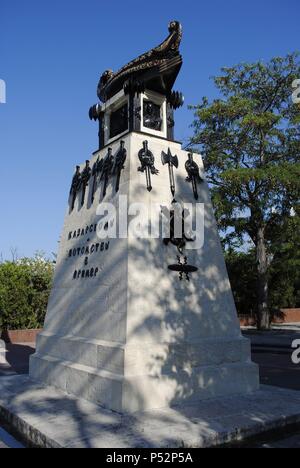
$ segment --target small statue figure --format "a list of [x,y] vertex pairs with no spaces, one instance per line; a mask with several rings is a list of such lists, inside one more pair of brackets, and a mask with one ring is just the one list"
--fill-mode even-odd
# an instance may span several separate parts
[[191,182],[192,184],[194,196],[196,200],[198,200],[198,196],[197,183],[201,182],[203,180],[200,176],[199,172],[199,168],[195,161],[193,159],[193,155],[194,154],[190,153],[188,155],[188,159],[185,164],[185,168],[188,174],[188,176],[186,179],[187,182]]
[[155,159],[152,152],[148,149],[148,141],[144,141],[143,144],[143,148],[139,151],[138,156],[141,163],[141,165],[138,169],[138,171],[142,172],[146,172],[146,179],[147,189],[149,192],[152,190],[151,179],[151,174],[156,175],[160,172],[155,168],[154,163],[155,163]]
[[103,161],[102,172],[101,170],[100,180],[104,180],[103,195],[104,198],[105,197],[109,178],[110,177],[113,165],[113,163],[112,148],[108,148],[108,152],[107,155]]
[[86,165],[81,175],[82,196],[81,203],[82,207],[84,205],[86,189],[89,182],[89,180],[91,176],[91,169],[89,165],[90,164],[89,160],[86,160]]
[[76,166],[76,171],[73,177],[70,190],[70,196],[72,196],[71,207],[71,211],[73,211],[75,204],[76,197],[78,192],[79,192],[81,184],[81,177],[80,170],[80,166]]
[[103,163],[103,159],[99,160],[99,156],[94,164],[92,169],[93,183],[91,200],[92,204],[94,201],[95,195],[96,189],[97,191],[98,179],[99,175],[102,169]]
[[115,157],[114,165],[112,170],[112,174],[117,176],[116,177],[116,185],[115,189],[117,193],[118,192],[120,183],[121,172],[124,168],[124,166],[127,156],[127,151],[125,148],[125,142],[122,140],[120,143],[120,148],[118,152]]

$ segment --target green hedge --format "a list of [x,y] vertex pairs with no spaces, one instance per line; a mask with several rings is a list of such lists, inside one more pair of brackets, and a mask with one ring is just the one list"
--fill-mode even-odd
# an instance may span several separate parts
[[45,259],[38,254],[33,258],[24,258],[18,261],[14,262],[7,261],[0,264],[0,329],[7,330],[39,328],[43,326],[48,299],[50,291],[53,273],[53,262]]

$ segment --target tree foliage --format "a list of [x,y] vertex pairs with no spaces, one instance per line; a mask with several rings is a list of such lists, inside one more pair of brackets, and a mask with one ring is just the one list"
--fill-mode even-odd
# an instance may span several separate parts
[[[300,308],[300,248],[299,244],[300,234],[298,234],[298,249],[294,258],[293,254],[295,247],[292,242],[284,243],[281,249],[277,251],[268,273],[269,291],[269,305],[271,317],[282,317],[281,310],[287,308]],[[256,295],[257,279],[256,256],[253,248],[246,252],[236,251],[230,248],[225,251],[225,258],[230,281],[238,314],[248,316],[256,319],[257,313],[257,306]]]
[[260,329],[269,327],[269,272],[279,253],[272,250],[272,242],[276,239],[277,247],[281,243],[280,236],[291,217],[291,210],[296,211],[295,219],[299,216],[298,210],[300,195],[300,107],[292,102],[292,82],[300,76],[300,62],[297,54],[291,54],[285,57],[275,57],[268,63],[241,64],[228,68],[222,68],[222,75],[214,78],[215,85],[222,97],[211,102],[204,97],[201,104],[195,107],[194,134],[190,141],[191,148],[200,149],[203,156],[208,181],[211,185],[213,202],[219,227],[227,246],[240,247],[248,237],[254,247],[257,279],[256,295]]
[[270,287],[270,304],[275,311],[281,308],[300,307],[300,218],[299,213],[287,218],[278,219],[276,225],[272,226],[268,234],[271,240],[269,243],[269,249],[272,256],[272,261],[270,265],[270,279],[269,283]]
[[225,253],[225,259],[229,277],[237,311],[239,315],[245,315],[255,317],[257,312],[256,305],[256,289],[257,273],[256,268],[255,253],[253,249],[248,252],[238,252],[233,249],[228,249]]
[[50,290],[53,272],[53,263],[37,254],[34,258],[26,258],[16,261],[5,261],[0,264],[0,329],[23,329],[38,328],[43,326],[46,309]]

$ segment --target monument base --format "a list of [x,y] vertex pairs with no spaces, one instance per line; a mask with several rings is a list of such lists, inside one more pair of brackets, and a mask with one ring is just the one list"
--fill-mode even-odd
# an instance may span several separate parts
[[83,399],[78,399],[52,387],[45,387],[33,382],[26,376],[14,376],[0,378],[0,416],[9,423],[30,446],[45,448],[196,448],[211,447],[245,440],[250,437],[258,436],[270,431],[287,431],[288,426],[300,423],[300,392],[266,386],[251,394],[212,399],[174,408],[169,408],[140,412],[130,415],[122,415],[102,408]]
[[[243,394],[257,390],[259,385],[257,365],[250,361],[250,342],[243,337],[228,339],[203,339],[197,343],[165,344],[145,344],[143,347],[68,336],[60,337],[42,332],[38,337],[38,353],[31,356],[30,375],[33,380],[58,388],[68,393],[121,413],[126,413],[177,405],[188,404],[194,401],[202,400],[239,393]],[[163,361],[165,355],[172,356],[167,369],[159,373],[152,369],[150,374],[147,364],[150,356],[155,356],[158,362]],[[73,355],[77,356],[75,363]]]
[[[148,192],[146,175],[139,170],[139,155],[146,136],[135,131],[123,136],[122,145],[127,149],[127,157],[117,193],[114,179],[106,188],[105,202],[110,202],[116,214],[107,220],[99,215],[97,207],[101,208],[102,186],[94,193],[95,202],[91,204],[91,194],[86,193],[86,204],[82,207],[78,196],[73,210],[67,210],[43,333],[38,335],[36,353],[30,360],[30,376],[33,380],[56,387],[68,393],[121,413],[133,413],[137,411],[154,409],[239,393],[244,394],[258,390],[259,384],[258,367],[251,362],[250,342],[242,337],[225,264],[201,157],[196,155],[202,182],[197,185],[198,201],[201,206],[196,234],[202,232],[204,242],[191,241],[185,251],[189,265],[197,269],[187,278],[170,269],[178,259],[179,251],[172,243],[166,244],[161,237],[136,236],[129,227],[125,237],[110,235],[109,240],[101,242],[96,229],[106,225],[116,227],[116,233],[120,233],[122,214],[126,214],[125,226],[131,225],[130,208],[138,202],[147,208],[138,219],[140,225],[149,228],[149,213],[156,207],[159,217],[163,207],[169,210],[172,197],[170,189],[169,171],[163,164],[161,154],[175,154],[180,164],[175,172],[176,200],[194,210],[196,205],[192,186],[187,180],[186,162],[190,160],[188,153],[182,150],[179,143],[149,136],[149,147],[156,156],[155,163],[160,176],[152,174],[152,190]],[[104,148],[92,156],[91,167],[99,160],[106,160],[108,149]],[[121,143],[117,139],[111,146],[112,154],[118,155]]]

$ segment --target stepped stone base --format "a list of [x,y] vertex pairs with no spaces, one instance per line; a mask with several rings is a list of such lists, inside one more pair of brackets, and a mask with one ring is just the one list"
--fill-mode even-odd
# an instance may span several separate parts
[[[243,338],[228,340],[203,340],[197,343],[183,343],[172,349],[172,345],[146,344],[143,348],[132,345],[117,345],[116,343],[85,339],[71,336],[59,337],[43,333],[38,336],[38,353],[32,356],[30,366],[32,379],[54,386],[66,392],[119,412],[133,412],[147,409],[164,407],[238,393],[247,393],[257,390],[259,385],[257,366],[248,360],[250,349],[249,341]],[[160,364],[155,369],[155,362],[161,363],[166,355],[173,355],[174,369],[170,363],[164,369],[162,375]],[[153,368],[149,369],[148,362],[154,363]]]

